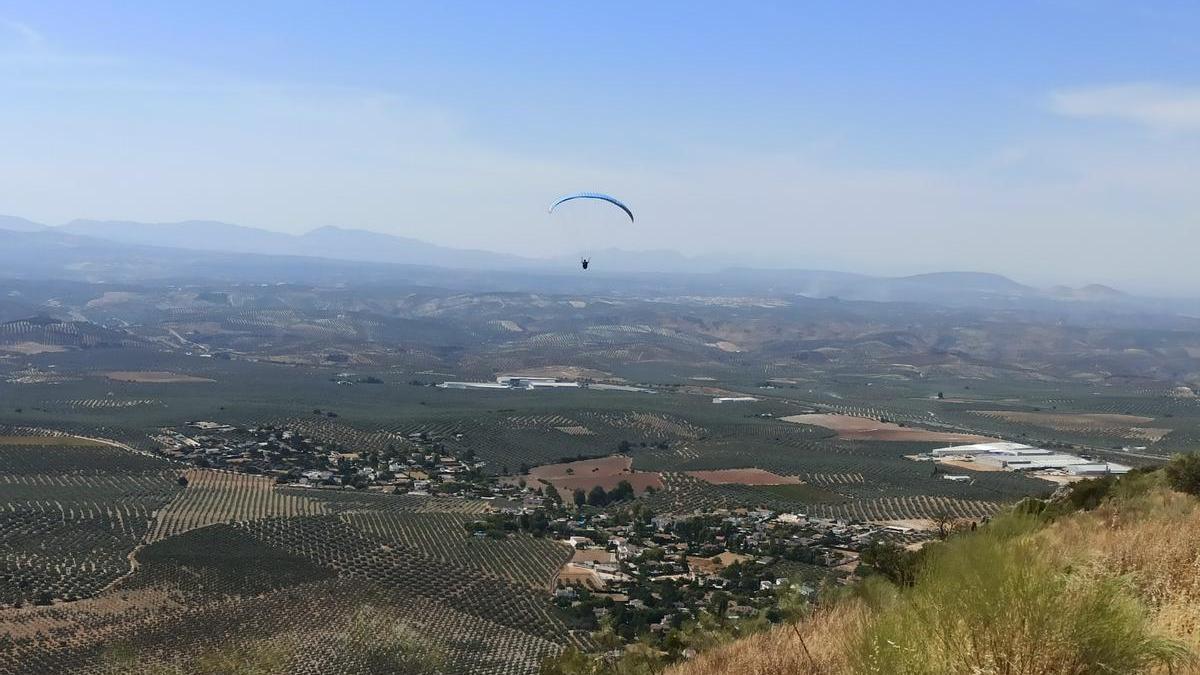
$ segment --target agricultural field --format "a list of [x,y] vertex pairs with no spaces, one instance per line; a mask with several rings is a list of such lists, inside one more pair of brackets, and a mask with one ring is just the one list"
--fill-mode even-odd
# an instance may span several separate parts
[[[9,434],[0,439],[0,629],[6,636],[0,659],[0,672],[128,672],[129,668],[166,667],[203,656],[205,649],[266,641],[293,646],[295,672],[356,671],[363,644],[343,642],[368,611],[372,627],[397,626],[420,636],[422,646],[456,672],[528,673],[569,641],[585,644],[565,630],[548,598],[557,573],[571,554],[568,547],[548,539],[519,534],[503,540],[477,539],[463,527],[487,508],[486,501],[281,487],[264,477],[173,466],[165,460],[85,439],[62,436]],[[320,628],[297,627],[294,617],[317,614],[325,617]]]
[[150,532],[156,512],[179,492],[174,473],[166,463],[93,442],[52,436],[0,436],[0,605],[16,606],[74,600],[94,595],[132,570],[131,555]]
[[524,478],[529,483],[548,483],[564,494],[569,494],[577,490],[587,491],[598,486],[609,492],[623,481],[629,482],[637,494],[652,490],[662,489],[663,485],[661,478],[657,473],[635,471],[631,468],[633,461],[629,456],[613,455],[602,459],[593,459],[539,466],[535,468]]
[[[570,645],[596,647],[553,600],[557,583],[596,575],[567,565],[574,551],[561,541],[582,513],[606,523],[633,511],[680,516],[761,509],[862,523],[928,524],[945,519],[977,521],[1027,495],[1047,495],[1055,485],[1014,471],[970,472],[970,481],[946,481],[937,465],[908,458],[945,445],[995,438],[1053,447],[1140,466],[1200,445],[1199,364],[1184,318],[1162,319],[1151,340],[1109,316],[1079,329],[1008,321],[1006,312],[812,299],[786,294],[771,297],[477,292],[385,284],[362,287],[236,284],[144,287],[63,283],[39,294],[35,284],[15,283],[0,293],[0,629],[0,673],[116,673],[177,666],[217,648],[256,650],[274,644],[286,673],[387,672],[364,661],[370,636],[394,628],[450,672],[535,673],[542,659]],[[466,391],[435,387],[446,380],[491,381],[508,373],[642,387],[654,394],[589,389]],[[570,503],[572,491],[613,488],[630,481],[635,495],[557,513],[559,531],[521,521],[545,506],[547,483]],[[284,431],[338,478],[301,479],[264,459]],[[235,429],[226,437],[171,456],[161,439],[184,430],[203,436],[201,421]],[[816,582],[833,573],[816,560],[772,561],[771,574]],[[224,443],[255,457],[217,463]],[[752,396],[756,401],[713,404],[717,396]],[[353,480],[357,469],[370,469],[371,479]]]

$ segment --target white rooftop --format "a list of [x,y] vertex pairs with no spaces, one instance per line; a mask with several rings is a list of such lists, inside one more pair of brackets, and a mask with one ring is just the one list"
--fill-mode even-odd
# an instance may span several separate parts
[[933,450],[929,453],[934,456],[957,455],[971,455],[998,452],[1006,452],[1023,449],[1037,449],[1022,443],[996,441],[945,447]]

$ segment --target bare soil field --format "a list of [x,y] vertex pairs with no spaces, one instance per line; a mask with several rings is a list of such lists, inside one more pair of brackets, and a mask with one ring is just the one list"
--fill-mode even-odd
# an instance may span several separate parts
[[160,384],[169,383],[187,383],[216,382],[212,379],[163,371],[112,371],[103,374],[110,380],[123,382]]
[[727,551],[711,557],[691,556],[687,556],[687,564],[693,571],[713,575],[717,574],[723,569],[734,563],[746,562],[751,557]]
[[936,531],[937,525],[932,519],[894,519],[896,520],[876,521],[872,521],[876,524],[886,526],[906,527],[921,531]]
[[15,353],[25,355],[34,355],[44,353],[55,353],[67,351],[65,347],[40,343],[36,342],[28,341],[5,345],[0,345],[0,351]]
[[969,411],[977,415],[1020,424],[1026,424],[1064,432],[1089,433],[1098,433],[1125,438],[1157,442],[1173,430],[1168,428],[1142,426],[1153,422],[1154,418],[1141,416],[1120,414],[1076,413],[1020,412],[998,411],[984,410],[986,411]]
[[612,563],[616,562],[616,553],[603,549],[577,549],[569,562],[579,564],[594,563]]
[[604,590],[606,586],[594,570],[584,566],[569,562],[562,569],[559,573],[558,578],[560,582],[566,585],[574,585],[583,586],[595,590]]
[[743,469],[729,469],[686,472],[687,474],[713,484],[768,485],[798,484],[802,482],[797,476],[783,476],[758,468],[745,468]]
[[583,367],[560,365],[528,368],[524,368],[514,373],[499,373],[498,376],[535,377],[552,377],[564,379],[613,379],[612,373]]
[[971,471],[984,472],[1002,472],[1008,470],[997,464],[983,463],[966,460],[938,460],[937,464]]
[[838,438],[848,440],[897,441],[918,442],[973,443],[994,441],[998,439],[972,434],[934,431],[910,427],[903,427],[897,424],[863,417],[835,414],[802,414],[779,418],[788,422],[820,426],[837,432]]
[[567,499],[573,490],[580,489],[587,491],[596,486],[609,490],[614,488],[622,481],[629,481],[638,494],[644,493],[648,488],[660,489],[664,487],[660,474],[653,472],[637,472],[632,470],[632,458],[625,456],[615,455],[609,457],[540,466],[533,469],[525,477],[527,482],[534,483],[538,481],[550,482]]

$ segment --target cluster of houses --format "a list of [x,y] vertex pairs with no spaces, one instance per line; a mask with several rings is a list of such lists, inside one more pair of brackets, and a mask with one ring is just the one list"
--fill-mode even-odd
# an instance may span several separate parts
[[[569,534],[562,540],[574,548],[573,556],[558,576],[556,595],[562,602],[582,603],[584,595],[598,618],[612,610],[595,602],[595,598],[606,598],[630,611],[649,611],[643,598],[661,595],[648,591],[667,583],[699,590],[674,600],[667,617],[649,627],[655,631],[673,617],[694,617],[701,607],[712,607],[714,594],[723,593],[729,600],[723,610],[729,619],[750,616],[771,605],[780,590],[790,588],[806,596],[814,596],[820,578],[847,579],[856,567],[861,549],[880,538],[897,538],[903,541],[918,541],[922,535],[906,527],[877,525],[766,510],[740,510],[687,515],[655,515],[642,525],[636,522],[618,524],[607,514],[582,515],[567,522]],[[805,580],[797,580],[795,570],[806,569]]]
[[244,428],[212,421],[198,421],[179,428],[164,428],[154,437],[161,445],[158,453],[199,466],[273,477],[278,483],[291,483],[303,486],[347,486],[419,494],[468,492],[471,496],[494,497],[500,492],[512,492],[512,488],[485,485],[480,473],[483,463],[445,453],[437,439],[418,432],[399,440],[384,451],[350,451],[334,443],[319,441],[296,430],[283,427],[267,426]]

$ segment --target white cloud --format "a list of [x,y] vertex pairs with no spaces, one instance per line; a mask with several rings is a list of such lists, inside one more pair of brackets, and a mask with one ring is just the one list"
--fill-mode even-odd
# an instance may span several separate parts
[[7,43],[14,38],[22,46],[26,48],[37,48],[44,44],[45,40],[42,34],[27,24],[18,21],[0,18],[0,45]]
[[1149,83],[1124,84],[1066,89],[1053,93],[1051,97],[1051,109],[1062,115],[1081,118],[1105,118],[1131,122],[1161,132],[1181,132],[1200,131],[1200,87],[1188,87]]

